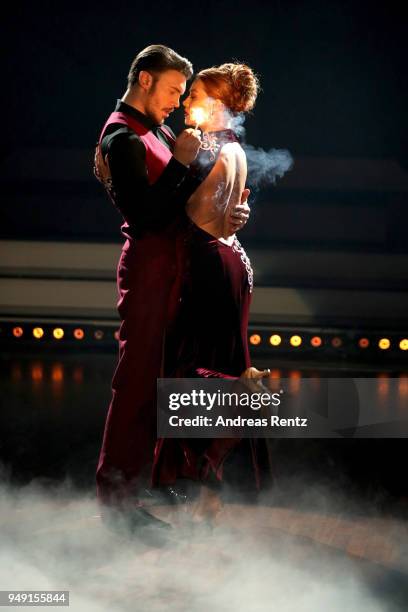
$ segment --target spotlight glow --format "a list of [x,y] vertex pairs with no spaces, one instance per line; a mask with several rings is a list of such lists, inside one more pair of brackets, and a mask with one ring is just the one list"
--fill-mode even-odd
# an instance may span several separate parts
[[408,339],[402,339],[399,344],[399,348],[402,350],[408,350]]
[[317,347],[321,346],[322,344],[322,338],[318,336],[315,336],[311,338],[310,342],[312,346]]
[[297,335],[293,335],[290,339],[290,343],[293,347],[297,347],[301,345],[302,341],[302,339],[301,337]]
[[364,337],[365,338],[360,338],[358,342],[358,346],[363,349],[368,348],[368,347],[370,344],[370,343],[369,339]]
[[83,339],[85,334],[84,335],[84,330],[80,328],[76,328],[73,332],[74,337],[78,340],[82,340]]
[[44,332],[43,328],[39,327],[35,327],[33,330],[33,336],[37,339],[39,339],[43,337],[44,336]]
[[289,372],[289,387],[290,391],[294,393],[298,393],[300,388],[302,376],[301,372],[298,370],[293,370]]
[[386,350],[390,348],[391,344],[390,340],[387,338],[381,338],[378,343],[379,348],[383,350]]
[[23,329],[20,327],[14,327],[12,332],[14,337],[18,338],[22,336],[23,334]]
[[257,346],[258,345],[261,343],[261,336],[258,334],[254,334],[250,336],[249,340],[250,344]]
[[52,365],[52,372],[51,376],[52,380],[55,383],[61,383],[64,377],[64,370],[62,364],[57,363]]
[[55,339],[59,340],[63,338],[64,334],[64,332],[62,328],[55,328],[53,331],[53,335]]
[[38,382],[43,380],[43,374],[44,376],[43,368],[43,364],[39,363],[36,362],[31,365],[31,377],[33,381]]
[[338,348],[342,346],[343,342],[341,338],[339,337],[334,337],[331,342],[331,343],[334,348]]
[[94,332],[94,336],[96,340],[101,340],[104,336],[104,332],[101,330],[97,330]]
[[390,382],[388,373],[379,373],[377,376],[378,381],[377,384],[377,388],[379,395],[383,398],[387,396],[389,392]]
[[273,334],[275,335],[270,336],[269,341],[272,346],[278,346],[281,344],[282,340],[281,336],[277,334]]
[[401,398],[405,400],[403,404],[404,408],[404,413],[405,411],[406,403],[406,399],[408,396],[408,376],[402,374],[399,376],[398,389]]
[[201,125],[205,120],[206,118],[206,114],[205,110],[201,107],[195,107],[191,109],[190,114],[192,120],[195,124],[197,130],[197,127]]

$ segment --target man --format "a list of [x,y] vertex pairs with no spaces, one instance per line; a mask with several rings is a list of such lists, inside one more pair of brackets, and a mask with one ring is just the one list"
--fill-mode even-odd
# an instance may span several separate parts
[[[152,45],[140,52],[133,61],[128,77],[128,88],[103,128],[95,156],[95,174],[104,185],[123,218],[122,232],[126,238],[118,268],[119,313],[121,318],[119,341],[119,362],[112,381],[112,399],[108,412],[96,476],[98,498],[105,506],[126,507],[130,499],[135,506],[140,505],[140,490],[148,484],[156,439],[156,409],[155,404],[156,380],[161,374],[163,347],[166,327],[176,311],[179,299],[181,238],[177,231],[177,218],[183,211],[186,200],[198,186],[200,180],[189,167],[196,157],[201,143],[200,130],[186,129],[176,139],[173,133],[163,122],[180,103],[180,97],[185,93],[186,81],[193,75],[191,62],[163,45]],[[230,221],[233,229],[239,229],[248,217],[248,206],[244,203],[236,208]],[[146,518],[147,513],[140,509],[139,515]],[[249,193],[246,189],[243,198]]]

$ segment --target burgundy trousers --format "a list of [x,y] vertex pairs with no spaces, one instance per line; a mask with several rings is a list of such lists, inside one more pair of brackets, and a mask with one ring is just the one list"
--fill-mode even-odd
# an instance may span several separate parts
[[181,274],[177,267],[182,254],[177,252],[183,242],[173,227],[160,234],[148,235],[139,240],[128,239],[123,248],[117,269],[118,309],[121,320],[119,336],[119,360],[112,381],[112,396],[107,415],[96,475],[97,497],[104,504],[116,504],[137,495],[141,486],[149,486],[150,476],[156,440],[156,380],[161,374],[163,340],[167,322],[177,308]]

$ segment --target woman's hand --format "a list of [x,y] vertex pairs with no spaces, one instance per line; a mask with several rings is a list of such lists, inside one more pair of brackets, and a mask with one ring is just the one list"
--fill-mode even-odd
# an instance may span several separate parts
[[249,218],[250,214],[250,209],[247,200],[250,194],[250,189],[245,188],[241,195],[241,203],[236,205],[235,207],[231,209],[229,221],[229,235],[231,235],[243,228],[247,222]]
[[264,377],[269,377],[270,373],[270,369],[260,370],[254,367],[250,367],[245,370],[241,375],[239,379],[240,384],[245,388],[252,393],[259,393],[260,390],[268,391],[263,385],[261,381]]
[[258,370],[257,368],[253,367],[249,367],[241,374],[240,378],[244,378],[255,379],[259,380],[265,377],[269,377],[270,373],[270,369],[269,368],[262,370]]

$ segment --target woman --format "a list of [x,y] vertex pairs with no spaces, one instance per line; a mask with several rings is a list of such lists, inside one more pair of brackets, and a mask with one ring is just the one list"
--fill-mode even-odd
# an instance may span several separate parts
[[[250,261],[235,235],[229,233],[226,221],[231,208],[240,201],[247,175],[246,158],[234,128],[237,116],[253,109],[258,91],[258,80],[250,68],[244,64],[229,63],[201,71],[197,76],[184,103],[186,124],[192,126],[199,123],[203,134],[203,146],[194,165],[198,173],[208,175],[189,199],[186,207],[184,268],[180,308],[174,323],[166,335],[164,373],[169,377],[187,377],[202,376],[260,378],[268,374],[250,367],[247,333],[249,311],[253,282],[253,274]],[[238,444],[238,439],[202,439],[186,440],[160,439],[156,445],[152,479],[154,485],[171,485],[179,478],[189,478],[206,484],[202,489],[200,511],[203,515],[213,514],[217,505],[213,490],[222,480],[224,462],[228,454]],[[255,444],[251,442],[252,457],[258,486],[259,482]]]

